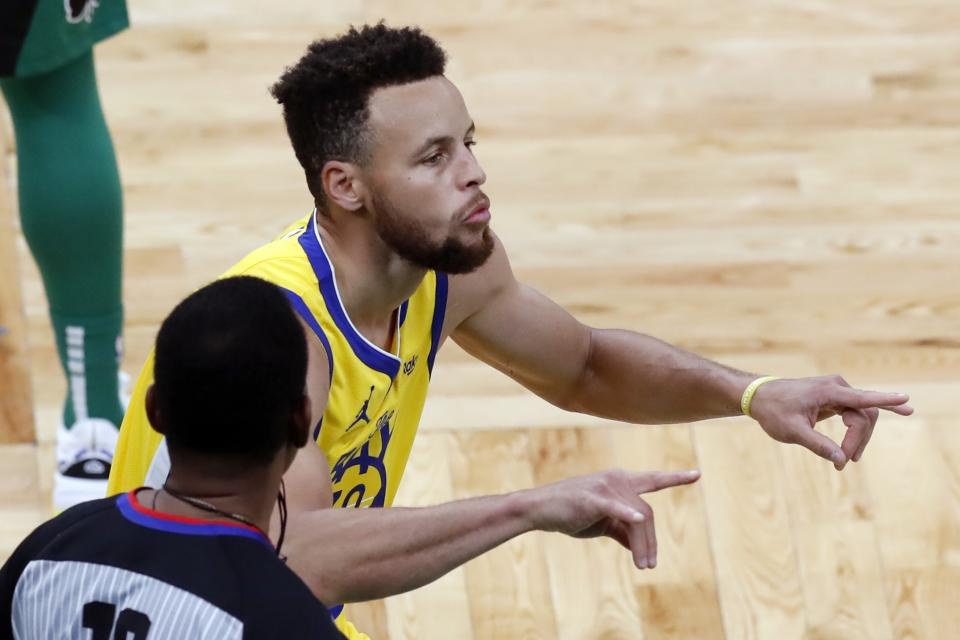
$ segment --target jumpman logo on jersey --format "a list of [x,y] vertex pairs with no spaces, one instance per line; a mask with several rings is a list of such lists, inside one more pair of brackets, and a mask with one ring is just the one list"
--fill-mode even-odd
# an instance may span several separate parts
[[374,386],[370,386],[370,393],[368,397],[361,406],[354,420],[347,428],[344,432],[349,432],[354,426],[358,425],[361,421],[368,424],[371,420],[367,413],[374,389]]

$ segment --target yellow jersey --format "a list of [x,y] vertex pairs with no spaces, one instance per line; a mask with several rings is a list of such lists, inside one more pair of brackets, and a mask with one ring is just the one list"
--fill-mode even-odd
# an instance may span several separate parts
[[[443,325],[447,295],[447,275],[429,271],[415,293],[397,309],[394,347],[389,353],[366,339],[353,325],[341,301],[333,265],[324,248],[314,213],[292,225],[277,239],[252,252],[222,276],[252,275],[281,286],[294,308],[324,346],[328,359],[330,386],[325,412],[314,427],[313,437],[330,464],[334,506],[341,507],[384,507],[392,504],[416,434]],[[161,487],[169,470],[169,459],[162,437],[149,426],[144,407],[145,390],[153,383],[153,356],[152,351],[138,378],[120,432],[109,480],[108,495],[126,492],[141,486]],[[364,638],[340,614],[340,606],[330,608],[340,627],[349,638]]]

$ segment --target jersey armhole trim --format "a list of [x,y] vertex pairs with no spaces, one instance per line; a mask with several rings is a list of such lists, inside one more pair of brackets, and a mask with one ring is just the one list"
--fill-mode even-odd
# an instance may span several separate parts
[[436,355],[440,345],[440,340],[444,322],[448,293],[448,277],[446,273],[439,272],[435,272],[436,280],[436,286],[433,317],[431,328],[431,346],[428,358],[428,371],[432,376],[432,371]]
[[[285,288],[280,287],[287,297],[295,311],[307,324],[320,341],[326,353],[328,362],[329,382],[331,388],[333,384],[334,368],[334,355],[330,344],[324,332],[304,301],[299,295]],[[319,438],[322,427],[323,418],[322,415],[313,430],[313,440],[316,442]]]

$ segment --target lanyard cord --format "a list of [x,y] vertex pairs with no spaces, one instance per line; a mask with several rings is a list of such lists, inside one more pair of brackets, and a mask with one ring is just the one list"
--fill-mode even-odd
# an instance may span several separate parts
[[[195,508],[233,520],[254,528],[263,533],[265,537],[270,538],[267,534],[248,518],[240,514],[231,513],[221,509],[210,503],[198,498],[185,495],[170,489],[165,482],[162,489],[172,497]],[[277,498],[277,504],[280,521],[280,531],[276,547],[277,555],[281,560],[286,561],[286,557],[280,553],[285,536],[287,517],[287,509],[285,491],[285,485],[281,479],[280,489]],[[156,498],[159,492],[155,492],[153,506],[155,510]]]

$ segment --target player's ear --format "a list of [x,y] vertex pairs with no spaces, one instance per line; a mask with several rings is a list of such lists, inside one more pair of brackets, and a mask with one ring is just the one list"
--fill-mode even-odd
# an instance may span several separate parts
[[155,389],[155,385],[151,384],[146,391],[145,400],[145,409],[148,420],[153,429],[162,435],[165,435],[164,426],[157,407]]
[[304,394],[292,414],[290,423],[289,442],[299,449],[306,445],[310,437],[311,421],[311,404],[308,395]]
[[357,165],[348,162],[338,161],[328,161],[321,171],[321,181],[324,192],[328,200],[345,210],[353,212],[359,210],[363,205],[364,188],[362,178],[358,169]]

